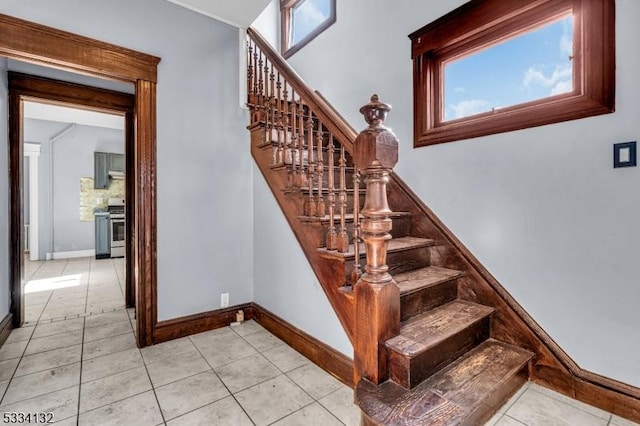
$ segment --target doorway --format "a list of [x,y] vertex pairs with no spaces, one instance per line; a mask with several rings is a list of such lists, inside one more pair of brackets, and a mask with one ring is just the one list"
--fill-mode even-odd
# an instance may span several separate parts
[[[135,291],[137,341],[139,348],[153,344],[157,317],[157,276],[156,253],[157,249],[156,182],[156,127],[157,69],[160,58],[122,47],[9,16],[0,14],[0,27],[4,36],[0,38],[0,56],[101,78],[133,83],[135,87],[135,102],[127,130],[133,134],[129,168],[133,170],[130,193],[135,204],[129,217],[132,240],[131,273]],[[10,142],[20,139],[16,130],[20,125],[19,114],[15,113],[9,117],[10,141],[9,163],[10,181],[15,184],[10,187],[9,262],[12,305],[11,312],[15,312],[19,301],[15,296],[15,290],[21,285],[19,272],[23,261],[22,244],[20,240],[21,209],[22,193],[20,189],[23,154],[18,148],[20,144]],[[9,93],[9,109],[19,112],[21,103],[19,94]],[[59,101],[67,101],[69,93],[55,93]],[[95,107],[99,108],[105,105],[98,100]]]
[[[126,307],[135,307],[135,287],[133,283],[133,240],[132,213],[135,209],[132,180],[125,177],[133,175],[133,114],[135,99],[133,95],[45,78],[9,72],[9,94],[14,101],[10,106],[10,116],[15,118],[10,125],[12,155],[24,155],[29,158],[28,175],[25,170],[12,172],[10,185],[22,198],[20,211],[13,209],[11,221],[22,220],[15,230],[22,231],[17,240],[29,249],[29,255],[20,256],[19,271],[15,271],[17,279],[13,284],[12,310],[15,327],[27,322],[78,314],[101,313],[118,307],[123,300]],[[124,249],[113,248],[114,258],[124,255],[122,260],[112,260],[107,241],[109,264],[101,263],[102,267],[112,271],[116,284],[122,280],[124,300],[117,298],[118,288],[101,290],[110,302],[90,299],[88,272],[93,258],[97,255],[96,244],[100,239],[97,224],[110,220],[110,204],[118,204],[119,213],[118,228],[126,230],[121,240]],[[71,295],[59,309],[52,295],[58,293]],[[97,162],[103,155],[113,166],[99,167]],[[48,207],[44,215],[37,215],[38,206]],[[108,222],[103,238],[111,241]],[[36,178],[40,174],[46,174],[42,180]],[[46,157],[46,161],[35,161],[41,157]],[[26,167],[26,162],[15,162]],[[24,248],[16,250],[24,254]]]

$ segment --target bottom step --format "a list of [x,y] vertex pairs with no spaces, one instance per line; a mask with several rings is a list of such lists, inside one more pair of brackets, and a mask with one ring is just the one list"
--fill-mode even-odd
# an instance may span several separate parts
[[362,380],[356,387],[355,398],[365,417],[364,425],[403,425],[408,426],[431,425],[478,425],[489,419],[527,379],[527,364],[533,355],[528,351],[494,340],[488,340],[409,391],[390,381],[377,386],[366,380]]

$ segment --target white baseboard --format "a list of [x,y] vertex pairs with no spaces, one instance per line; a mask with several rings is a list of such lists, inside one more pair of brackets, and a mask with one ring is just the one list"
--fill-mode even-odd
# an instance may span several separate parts
[[91,257],[95,257],[95,249],[90,249],[88,250],[73,251],[59,252],[53,252],[53,259],[65,259],[70,258]]

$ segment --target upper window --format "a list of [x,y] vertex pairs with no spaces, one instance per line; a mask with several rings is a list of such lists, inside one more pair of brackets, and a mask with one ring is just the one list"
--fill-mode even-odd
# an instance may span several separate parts
[[535,2],[524,0],[473,0],[411,35],[414,66],[414,115],[415,147],[537,126],[612,112],[614,108],[615,78],[614,0],[543,0]]
[[285,58],[289,57],[313,39],[330,26],[336,21],[336,5],[335,0],[281,0],[281,17],[282,53]]

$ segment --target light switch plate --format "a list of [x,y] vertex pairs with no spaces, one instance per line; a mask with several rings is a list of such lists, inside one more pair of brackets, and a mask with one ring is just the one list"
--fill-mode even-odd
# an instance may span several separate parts
[[614,164],[613,163],[614,168],[627,167],[634,167],[637,165],[636,154],[636,140],[631,142],[619,143],[613,145],[614,149],[614,156],[613,160]]

